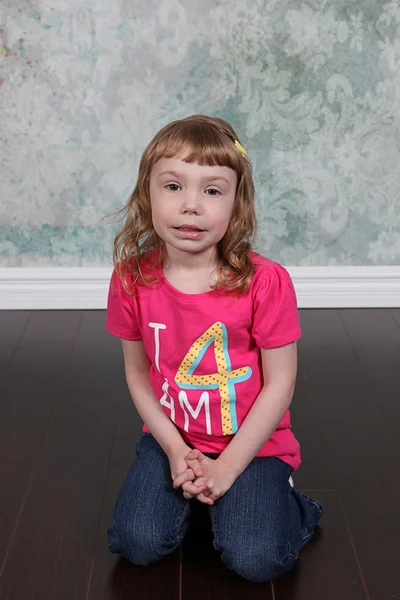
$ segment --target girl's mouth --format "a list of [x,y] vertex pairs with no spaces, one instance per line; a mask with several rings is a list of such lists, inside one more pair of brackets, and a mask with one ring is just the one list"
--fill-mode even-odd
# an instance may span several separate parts
[[204,235],[205,231],[197,228],[196,227],[184,226],[180,226],[182,227],[177,227],[173,228],[177,233],[178,236],[182,238],[191,239],[198,239],[202,237]]
[[199,232],[204,231],[194,226],[185,225],[183,226],[178,227],[174,228],[177,229],[181,231],[190,231]]

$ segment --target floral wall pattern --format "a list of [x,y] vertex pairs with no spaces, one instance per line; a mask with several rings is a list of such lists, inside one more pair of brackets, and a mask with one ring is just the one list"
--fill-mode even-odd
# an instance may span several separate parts
[[123,206],[134,184],[141,152],[158,129],[168,122],[197,112],[223,117],[236,128],[253,164],[257,193],[257,208],[260,224],[258,250],[286,265],[363,265],[400,264],[400,1],[290,0],[72,0],[0,0],[0,266],[98,266],[110,264],[111,240],[119,225],[102,218]]

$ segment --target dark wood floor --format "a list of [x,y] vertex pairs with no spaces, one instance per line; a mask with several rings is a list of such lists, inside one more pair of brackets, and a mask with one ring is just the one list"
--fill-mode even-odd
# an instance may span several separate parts
[[295,486],[323,502],[325,512],[317,535],[303,551],[293,571],[272,584],[252,584],[229,572],[212,547],[210,529],[201,511],[182,548],[153,567],[138,568],[109,554],[105,536],[119,488],[134,454],[141,427],[130,399],[124,379],[120,341],[105,332],[105,311],[0,311],[0,600],[213,600],[236,600],[248,594],[254,600],[400,600],[400,309],[342,310],[301,310],[303,337],[299,344],[299,375],[292,409],[293,430],[301,442],[303,463],[295,475]]

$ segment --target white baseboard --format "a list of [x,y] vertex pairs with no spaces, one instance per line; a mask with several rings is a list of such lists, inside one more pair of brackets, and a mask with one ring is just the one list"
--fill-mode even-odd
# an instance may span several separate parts
[[[0,310],[23,310],[74,309],[85,310],[106,308],[108,289],[112,268],[84,268],[0,268]],[[298,299],[299,308],[333,308],[400,307],[400,266],[366,266],[324,267],[314,267],[286,267],[293,279]]]

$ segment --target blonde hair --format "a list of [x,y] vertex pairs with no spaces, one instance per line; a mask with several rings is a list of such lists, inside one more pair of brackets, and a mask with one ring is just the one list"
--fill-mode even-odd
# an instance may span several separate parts
[[251,165],[235,144],[239,140],[233,128],[222,119],[201,115],[195,115],[175,121],[167,125],[158,132],[146,148],[141,158],[136,185],[126,205],[114,214],[119,214],[126,211],[125,224],[114,240],[113,259],[115,270],[127,292],[133,295],[127,282],[128,271],[133,275],[133,284],[150,285],[158,280],[143,274],[143,256],[151,250],[159,250],[153,253],[152,267],[163,263],[166,256],[165,244],[155,231],[152,222],[150,198],[150,176],[153,166],[162,158],[178,157],[186,162],[212,166],[216,165],[229,167],[237,173],[237,183],[236,194],[232,213],[226,233],[217,245],[217,256],[218,278],[213,288],[236,295],[241,295],[247,291],[255,270],[250,254],[256,231],[256,223],[254,197],[254,187]]

